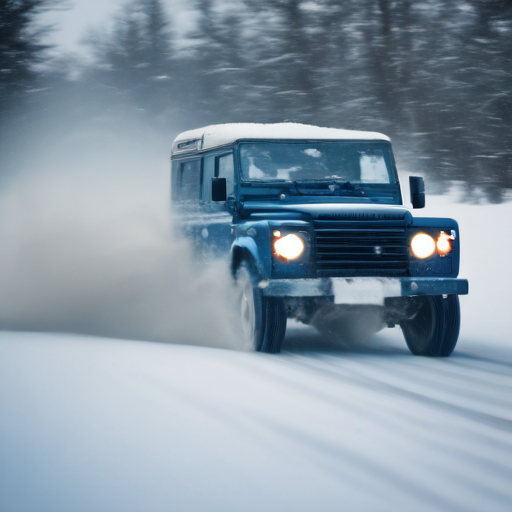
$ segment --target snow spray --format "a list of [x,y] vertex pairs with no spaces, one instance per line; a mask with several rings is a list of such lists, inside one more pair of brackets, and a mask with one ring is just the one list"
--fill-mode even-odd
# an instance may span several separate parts
[[77,130],[35,155],[0,192],[0,329],[82,333],[94,335],[231,348],[238,348],[238,339],[231,301],[231,280],[226,264],[197,265],[194,261],[191,247],[173,229],[169,211],[169,158],[171,141],[154,134],[138,137],[114,129],[87,128]]

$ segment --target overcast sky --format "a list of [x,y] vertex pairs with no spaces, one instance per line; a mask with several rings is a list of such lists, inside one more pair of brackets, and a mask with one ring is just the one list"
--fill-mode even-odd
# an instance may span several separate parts
[[[65,10],[54,11],[44,14],[43,22],[54,25],[54,30],[47,38],[48,43],[56,45],[58,52],[85,52],[85,47],[79,43],[89,28],[97,27],[102,28],[108,28],[113,15],[129,0],[65,0],[65,3],[71,7]],[[187,11],[186,6],[190,3],[185,0],[163,0],[173,20],[173,28],[181,35],[193,25],[193,14]]]

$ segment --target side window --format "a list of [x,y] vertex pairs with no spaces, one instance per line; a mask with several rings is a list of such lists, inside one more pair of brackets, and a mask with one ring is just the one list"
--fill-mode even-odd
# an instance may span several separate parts
[[180,200],[199,200],[200,182],[201,160],[198,159],[180,163],[179,171],[178,186],[180,191],[179,196]]
[[233,153],[228,154],[216,157],[215,168],[215,173],[216,177],[221,177],[226,178],[227,192],[227,196],[234,196],[234,166]]
[[211,202],[211,181],[214,176],[215,178],[215,157],[211,156],[204,157],[203,171],[203,175],[202,192],[201,196],[203,200],[207,202]]
[[180,165],[179,161],[173,160],[171,163],[171,197],[172,201],[178,201],[179,199],[180,184],[179,180],[180,176]]

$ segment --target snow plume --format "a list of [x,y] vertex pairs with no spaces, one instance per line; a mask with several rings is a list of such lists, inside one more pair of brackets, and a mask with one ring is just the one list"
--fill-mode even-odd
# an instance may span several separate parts
[[237,340],[229,298],[231,293],[227,264],[217,263],[207,266],[195,263],[191,247],[174,231],[169,214],[169,144],[157,137],[131,138],[112,131],[85,130],[73,134],[41,152],[0,191],[0,329],[70,332],[116,337],[237,348]]

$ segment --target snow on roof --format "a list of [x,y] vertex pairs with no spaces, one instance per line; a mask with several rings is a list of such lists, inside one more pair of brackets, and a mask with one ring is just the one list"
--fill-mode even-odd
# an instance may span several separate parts
[[183,146],[181,150],[198,149],[207,149],[232,143],[241,139],[282,139],[299,140],[303,139],[326,140],[380,140],[391,141],[388,137],[380,133],[363,131],[358,131],[321,127],[296,123],[257,124],[253,123],[233,123],[229,124],[213,125],[181,133],[174,141],[173,148],[179,150],[178,143],[184,141],[202,140],[202,145],[198,147]]

